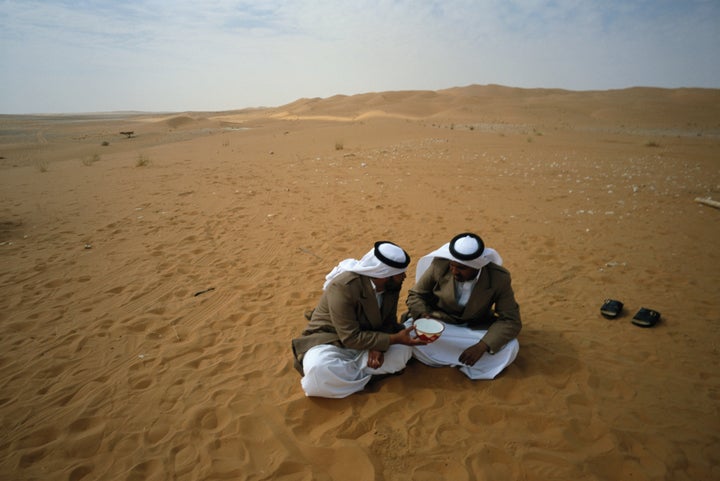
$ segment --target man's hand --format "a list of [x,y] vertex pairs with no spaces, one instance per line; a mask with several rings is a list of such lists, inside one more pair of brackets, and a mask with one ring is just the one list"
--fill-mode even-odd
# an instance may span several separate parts
[[488,345],[482,340],[474,345],[464,350],[459,357],[459,362],[469,366],[473,366],[489,349]]
[[415,326],[411,326],[396,333],[390,335],[390,344],[402,344],[411,346],[420,345],[424,345],[428,343],[416,337],[411,336],[411,333],[415,330]]
[[384,361],[384,353],[381,351],[373,350],[369,350],[368,360],[367,364],[369,368],[377,369],[377,368],[381,367]]

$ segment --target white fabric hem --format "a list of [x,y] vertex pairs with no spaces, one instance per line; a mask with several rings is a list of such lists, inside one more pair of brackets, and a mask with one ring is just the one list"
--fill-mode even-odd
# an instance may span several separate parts
[[[494,354],[486,353],[472,367],[460,363],[459,358],[464,350],[480,341],[486,334],[487,330],[474,330],[462,325],[454,325],[445,323],[445,329],[439,339],[432,343],[422,346],[416,346],[412,348],[413,356],[422,363],[432,367],[441,367],[445,366],[456,367],[468,377],[475,380],[482,379],[493,379],[516,359],[519,350],[519,342],[514,338]],[[408,319],[405,324],[407,328],[412,325],[413,319]]]
[[382,367],[375,369],[367,366],[369,351],[343,348],[332,345],[318,345],[310,349],[303,358],[303,369],[305,374],[301,380],[301,385],[307,397],[311,396],[333,398],[344,398],[356,392],[362,391],[374,375],[391,374],[403,370],[412,355],[411,347],[402,345],[392,345],[384,354],[384,361]]

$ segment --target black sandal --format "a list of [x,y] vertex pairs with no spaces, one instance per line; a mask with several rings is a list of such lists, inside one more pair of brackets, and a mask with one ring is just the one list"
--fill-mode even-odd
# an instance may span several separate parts
[[642,307],[634,316],[631,322],[636,325],[642,327],[652,327],[656,325],[660,320],[660,313],[654,310]]
[[616,318],[622,311],[624,306],[622,302],[617,300],[611,299],[606,299],[601,307],[600,311],[603,316],[609,319]]

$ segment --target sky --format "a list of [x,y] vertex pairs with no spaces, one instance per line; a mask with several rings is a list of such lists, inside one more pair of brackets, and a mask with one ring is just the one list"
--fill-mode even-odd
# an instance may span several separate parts
[[153,0],[0,0],[0,114],[104,112],[133,110],[158,112],[211,111],[280,106],[298,99],[396,90],[435,90],[477,84],[496,84],[525,88],[558,88],[578,91],[619,89],[636,86],[720,88],[720,0]]

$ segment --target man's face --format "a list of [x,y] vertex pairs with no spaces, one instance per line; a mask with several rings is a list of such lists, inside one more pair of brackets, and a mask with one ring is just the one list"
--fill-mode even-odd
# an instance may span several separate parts
[[465,282],[474,279],[477,275],[479,271],[478,270],[456,262],[452,261],[449,264],[449,268],[455,280],[459,282]]
[[406,273],[404,272],[388,278],[385,285],[385,291],[400,291],[404,280],[406,277]]

